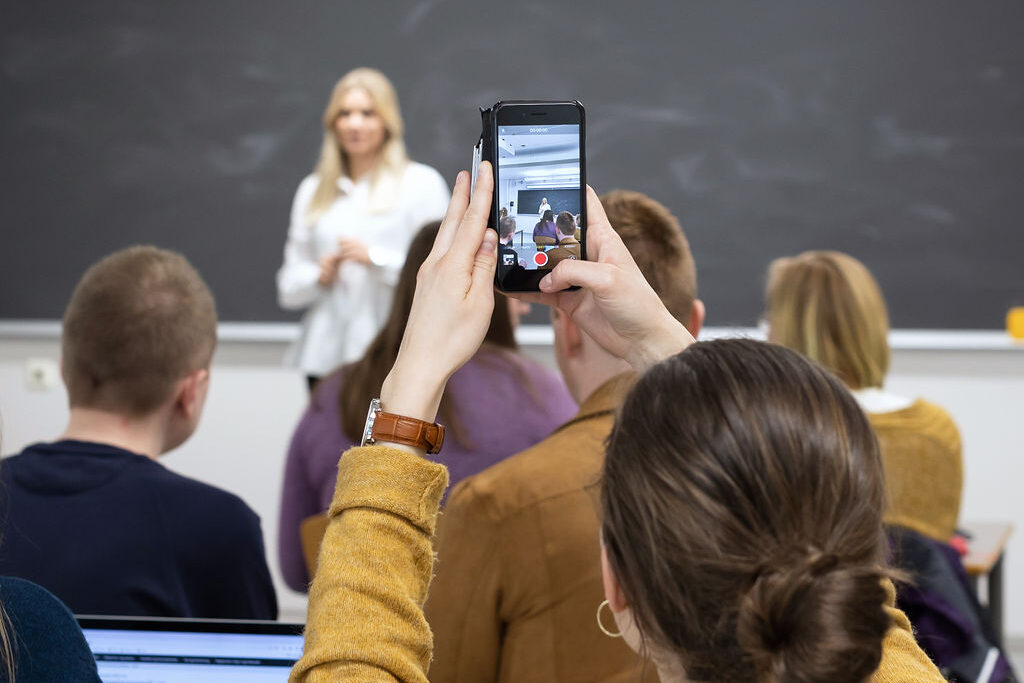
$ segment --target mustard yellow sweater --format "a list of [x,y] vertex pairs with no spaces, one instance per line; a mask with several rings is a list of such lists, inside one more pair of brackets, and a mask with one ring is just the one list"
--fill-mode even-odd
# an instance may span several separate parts
[[[290,681],[374,682],[379,681],[425,682],[432,652],[432,636],[422,610],[433,569],[432,539],[442,493],[449,482],[445,467],[399,450],[380,445],[349,449],[339,461],[339,473],[328,526],[311,590],[303,656],[292,670]],[[887,607],[894,621],[884,643],[882,663],[871,683],[941,683],[945,681],[916,643],[906,616],[893,606],[895,594],[890,584]]]
[[878,438],[887,485],[888,509],[884,520],[887,524],[904,526],[941,542],[948,542],[954,533],[958,519],[963,483],[963,468],[960,437],[957,427],[947,412],[938,406],[923,400],[918,400],[906,409],[883,413],[867,413]]

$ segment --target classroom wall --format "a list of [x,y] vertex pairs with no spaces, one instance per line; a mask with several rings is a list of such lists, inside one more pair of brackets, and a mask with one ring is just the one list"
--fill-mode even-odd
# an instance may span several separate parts
[[[1013,638],[1024,637],[1024,496],[1020,495],[1019,482],[1024,481],[1024,434],[1020,426],[1024,411],[1024,347],[981,350],[895,349],[889,387],[899,393],[924,396],[948,408],[961,428],[965,446],[966,480],[962,520],[1010,520],[1018,525],[1017,535],[1011,540],[1006,561],[1006,633]],[[305,400],[305,381],[280,363],[286,343],[274,341],[222,341],[215,357],[211,389],[202,423],[193,438],[163,460],[169,468],[233,491],[246,500],[261,516],[270,565],[277,586],[282,619],[304,619],[305,598],[284,587],[276,568],[277,503],[283,459],[290,435]],[[58,342],[53,338],[0,339],[0,415],[3,421],[3,453],[13,453],[32,441],[52,439],[62,430],[67,414],[63,386],[41,391],[28,389],[26,365],[31,359],[58,360]],[[525,350],[544,362],[552,362],[551,351],[541,336]]]

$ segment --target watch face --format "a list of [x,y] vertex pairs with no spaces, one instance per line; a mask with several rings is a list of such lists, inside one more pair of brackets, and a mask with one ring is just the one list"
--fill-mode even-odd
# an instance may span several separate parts
[[371,437],[375,420],[377,413],[381,412],[381,404],[379,399],[376,398],[371,400],[363,432],[361,445],[373,444]]

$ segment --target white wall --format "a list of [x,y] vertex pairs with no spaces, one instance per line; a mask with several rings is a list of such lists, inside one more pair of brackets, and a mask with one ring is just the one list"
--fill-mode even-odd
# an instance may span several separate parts
[[[889,385],[892,390],[911,396],[924,396],[950,410],[960,427],[965,445],[966,483],[962,520],[1011,520],[1019,527],[1010,544],[1006,562],[1006,608],[1008,636],[1024,636],[1024,463],[1024,347],[993,343],[990,349],[963,350],[895,348]],[[279,364],[286,344],[281,341],[222,341],[215,358],[211,391],[200,428],[191,440],[163,460],[169,468],[238,493],[262,518],[270,566],[277,585],[282,619],[304,619],[305,598],[284,587],[277,572],[276,542],[279,484],[287,442],[305,401],[305,380]],[[67,414],[63,387],[38,392],[27,388],[25,364],[31,358],[57,359],[59,351],[55,338],[0,339],[0,414],[3,420],[3,453],[11,453],[34,441],[51,439],[62,431]],[[526,350],[543,362],[551,362],[550,348],[544,345],[544,333],[523,335],[537,343]]]

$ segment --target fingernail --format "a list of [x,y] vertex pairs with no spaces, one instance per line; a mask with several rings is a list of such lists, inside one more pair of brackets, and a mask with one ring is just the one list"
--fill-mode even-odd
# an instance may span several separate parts
[[552,277],[550,273],[540,280],[540,285],[541,289],[550,289],[552,285]]
[[467,174],[465,170],[459,171],[457,175],[455,181],[456,186],[464,181]]

